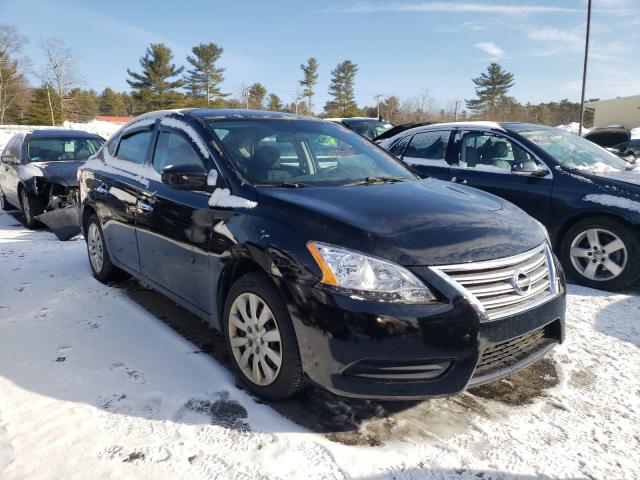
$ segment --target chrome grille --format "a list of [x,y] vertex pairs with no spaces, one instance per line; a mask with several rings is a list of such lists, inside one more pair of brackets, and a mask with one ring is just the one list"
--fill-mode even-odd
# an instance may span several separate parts
[[556,281],[551,252],[546,243],[530,251],[519,255],[495,260],[456,265],[432,267],[432,269],[452,283],[472,304],[479,312],[485,316],[484,320],[493,320],[529,309],[542,303],[556,294]]

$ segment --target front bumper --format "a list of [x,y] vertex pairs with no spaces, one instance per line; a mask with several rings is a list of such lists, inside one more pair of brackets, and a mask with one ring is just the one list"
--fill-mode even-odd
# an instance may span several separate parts
[[564,341],[565,291],[564,279],[560,270],[560,286],[557,295],[541,305],[521,313],[489,322],[480,322],[478,315],[466,299],[449,284],[426,270],[423,278],[448,300],[430,305],[406,305],[371,302],[350,298],[313,287],[282,281],[297,338],[304,370],[309,380],[338,395],[357,398],[394,399],[416,399],[452,395],[470,386],[488,382],[506,375],[535,361],[555,345]]

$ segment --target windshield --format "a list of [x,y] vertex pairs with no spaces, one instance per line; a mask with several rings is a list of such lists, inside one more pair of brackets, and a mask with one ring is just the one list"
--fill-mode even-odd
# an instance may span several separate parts
[[102,142],[94,138],[51,138],[36,138],[28,141],[27,151],[29,162],[65,161],[75,160],[77,161],[84,160],[96,153],[101,146]]
[[358,122],[350,123],[349,126],[352,130],[361,135],[369,139],[373,139],[380,135],[386,131],[393,127],[393,125],[387,122],[375,121],[369,122]]
[[519,134],[531,141],[548,153],[565,168],[598,171],[603,171],[616,169],[625,170],[627,164],[624,160],[593,143],[572,133],[557,129],[543,129],[518,132]]
[[334,123],[309,120],[269,119],[253,119],[249,120],[217,120],[208,123],[208,127],[213,133],[229,159],[244,178],[255,184],[276,186],[297,184],[301,186],[344,185],[375,178],[379,181],[385,177],[397,181],[417,179],[401,163],[353,132]]

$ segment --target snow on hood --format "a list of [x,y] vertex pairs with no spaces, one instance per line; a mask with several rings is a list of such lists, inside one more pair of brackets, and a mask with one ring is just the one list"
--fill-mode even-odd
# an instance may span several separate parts
[[621,170],[598,161],[595,165],[585,165],[576,167],[576,170],[593,175],[623,182],[634,184],[640,184],[640,165],[630,170]]
[[640,139],[640,127],[638,127],[636,128],[630,130],[631,139]]
[[[579,123],[577,122],[571,122],[573,123],[563,125],[559,125],[555,128],[558,128],[567,131],[571,133],[578,134],[579,130]],[[583,127],[582,131],[583,135],[589,132],[591,130]]]
[[246,208],[250,209],[256,207],[257,202],[245,198],[232,195],[231,194],[229,189],[217,188],[211,195],[208,201],[209,207],[228,208]]

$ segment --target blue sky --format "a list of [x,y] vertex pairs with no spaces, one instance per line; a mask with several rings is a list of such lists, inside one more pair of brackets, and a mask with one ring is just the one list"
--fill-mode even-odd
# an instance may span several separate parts
[[[406,99],[427,88],[440,104],[474,96],[471,78],[479,75],[491,61],[497,61],[516,76],[512,95],[524,103],[579,98],[586,5],[586,0],[556,0],[376,1],[196,1],[74,1],[0,0],[0,23],[12,23],[31,40],[25,52],[32,60],[34,73],[41,68],[43,59],[38,47],[40,37],[61,37],[79,56],[78,67],[87,85],[99,91],[107,86],[126,91],[126,68],[138,69],[138,59],[149,42],[164,42],[173,49],[176,63],[182,64],[192,45],[213,40],[225,49],[221,63],[226,69],[224,89],[238,96],[243,83],[260,82],[287,102],[293,98],[301,74],[299,64],[311,55],[319,59],[320,73],[315,101],[317,111],[326,102],[331,69],[343,59],[351,59],[361,67],[355,81],[358,104],[374,104],[374,94],[394,94]],[[605,98],[640,93],[640,0],[593,0],[592,47],[587,96]]]

